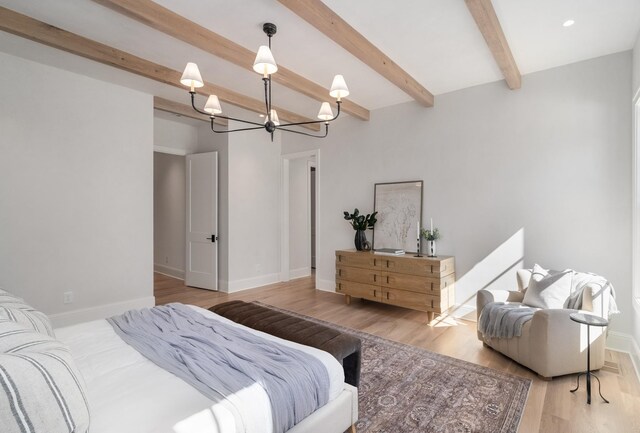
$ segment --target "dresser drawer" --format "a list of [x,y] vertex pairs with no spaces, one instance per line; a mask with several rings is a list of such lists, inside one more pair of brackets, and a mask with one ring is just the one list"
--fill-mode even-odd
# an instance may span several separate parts
[[383,287],[387,287],[423,293],[435,296],[440,296],[440,292],[450,286],[455,285],[455,274],[451,274],[438,280],[438,278],[426,277],[382,271],[380,280]]
[[355,297],[377,301],[382,301],[382,292],[379,286],[372,285],[342,280],[338,278],[336,280],[336,292]]
[[349,267],[341,265],[336,265],[336,278],[338,279],[380,286],[381,276],[379,270],[372,269]]
[[455,272],[453,261],[448,259],[444,260],[432,260],[421,258],[411,258],[405,256],[401,257],[386,257],[382,259],[380,264],[383,271],[407,274],[418,276],[440,278]]
[[431,311],[439,313],[447,309],[445,304],[440,297],[432,296],[423,293],[387,288],[382,288],[382,302],[394,305],[422,311]]
[[356,252],[336,251],[336,265],[370,269],[371,268],[379,269],[382,261],[376,256],[368,252]]

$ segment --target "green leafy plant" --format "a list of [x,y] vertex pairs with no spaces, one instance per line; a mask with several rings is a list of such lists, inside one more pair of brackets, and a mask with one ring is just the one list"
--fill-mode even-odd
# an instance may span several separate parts
[[432,233],[430,229],[422,229],[421,232],[421,237],[429,241],[434,241],[440,238],[441,236],[438,228],[435,228]]
[[376,216],[378,212],[374,212],[371,214],[361,215],[359,211],[356,207],[352,213],[347,212],[349,211],[344,211],[344,219],[347,220],[354,230],[360,230],[373,229],[375,224],[377,221]]

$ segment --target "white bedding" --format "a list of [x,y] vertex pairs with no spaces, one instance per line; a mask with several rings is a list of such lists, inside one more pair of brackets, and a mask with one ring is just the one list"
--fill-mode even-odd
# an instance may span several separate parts
[[[91,410],[91,433],[174,433],[232,433],[243,430],[242,424],[248,433],[271,433],[271,414],[267,396],[259,385],[246,389],[234,395],[234,401],[241,401],[244,406],[242,421],[235,419],[227,403],[215,404],[179,378],[152,363],[123,341],[105,320],[97,320],[54,330],[57,338],[69,346],[87,385]],[[285,340],[245,327],[204,309],[192,307],[205,316],[231,324],[285,345],[297,348],[316,357],[326,366],[330,379],[329,401],[334,400],[344,389],[344,372],[338,361],[329,353]]]

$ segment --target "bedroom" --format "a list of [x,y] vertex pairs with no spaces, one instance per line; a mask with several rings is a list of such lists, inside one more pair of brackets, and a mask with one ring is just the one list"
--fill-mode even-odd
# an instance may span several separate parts
[[[616,288],[620,314],[612,320],[607,346],[632,353],[637,363],[640,325],[636,271],[637,255],[631,242],[636,214],[634,111],[640,80],[639,10],[635,2],[527,2],[519,6],[494,0],[493,4],[522,76],[522,88],[511,91],[465,3],[445,7],[435,2],[410,2],[396,13],[355,5],[352,10],[336,1],[325,2],[436,96],[434,107],[426,108],[278,2],[253,1],[231,6],[213,1],[211,22],[198,17],[208,3],[199,1],[192,9],[170,1],[157,2],[253,51],[266,40],[259,25],[271,19],[279,26],[272,45],[276,61],[328,88],[334,74],[343,73],[352,93],[346,98],[370,109],[369,122],[349,114],[334,121],[327,139],[313,141],[281,133],[273,141],[261,131],[231,134],[222,144],[206,123],[190,122],[154,111],[154,95],[188,106],[188,89],[153,80],[5,32],[0,32],[2,116],[0,244],[0,287],[12,291],[52,317],[55,326],[84,322],[154,305],[153,242],[153,146],[189,141],[192,153],[219,149],[221,209],[227,179],[227,212],[220,214],[219,282],[234,290],[279,282],[282,269],[281,247],[280,172],[282,155],[319,149],[318,255],[315,288],[331,292],[335,290],[335,250],[353,247],[353,231],[342,218],[342,212],[356,208],[372,212],[374,183],[424,180],[423,227],[431,217],[443,235],[437,251],[455,257],[457,313],[475,318],[475,294],[480,288],[511,289],[515,284],[515,269],[538,264],[558,269],[570,268],[605,275]],[[99,4],[88,0],[50,4],[2,0],[1,6],[181,72],[187,61],[197,61],[205,79],[260,100],[262,89],[258,76]],[[352,311],[363,330],[392,339],[406,322],[418,345],[475,362],[474,357],[490,356],[488,363],[513,365],[475,340],[475,322],[463,322],[473,338],[454,339],[463,326],[426,328],[424,315],[399,308],[355,302],[347,309],[340,295],[303,289],[294,281],[289,285],[240,291],[233,296],[249,300],[271,298],[283,307],[346,325]],[[540,407],[525,413],[533,431],[582,410],[582,398],[564,414],[566,401],[553,405],[576,378],[560,385],[533,384],[551,391],[528,396]],[[281,85],[273,87],[276,103],[313,118],[320,104]],[[594,424],[631,416],[638,403],[638,393],[628,395],[629,411],[582,420]],[[256,114],[222,102],[233,116],[259,119]],[[291,32],[302,27],[309,37],[295,38]],[[607,381],[602,390],[608,398],[615,388]],[[566,28],[561,25],[570,17],[576,24]],[[451,335],[449,344],[436,336]],[[243,197],[265,197],[261,203]],[[264,226],[253,226],[259,214]],[[621,398],[610,409],[620,410]],[[72,303],[63,302],[70,291]]]

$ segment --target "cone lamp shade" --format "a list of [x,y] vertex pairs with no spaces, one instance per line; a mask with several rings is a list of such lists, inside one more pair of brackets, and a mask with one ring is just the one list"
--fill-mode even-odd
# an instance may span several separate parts
[[336,75],[333,80],[330,91],[330,96],[338,99],[339,100],[349,95],[349,91],[343,76],[341,75]]
[[205,105],[204,110],[205,111],[213,115],[220,114],[222,113],[222,111],[220,103],[218,97],[215,95],[210,95]]
[[204,83],[201,75],[197,65],[192,62],[187,63],[187,64],[180,80],[181,84],[191,88],[196,88],[203,87]]
[[255,72],[265,76],[267,75],[274,74],[278,68],[272,53],[268,46],[264,45],[260,46],[254,62],[253,68]]
[[328,120],[333,119],[334,116],[331,108],[329,103],[324,101],[321,105],[321,107],[317,117],[322,120]]
[[[276,126],[280,125],[280,123],[278,115],[275,109],[271,109],[271,120]],[[265,118],[265,124],[269,119],[266,115]]]

